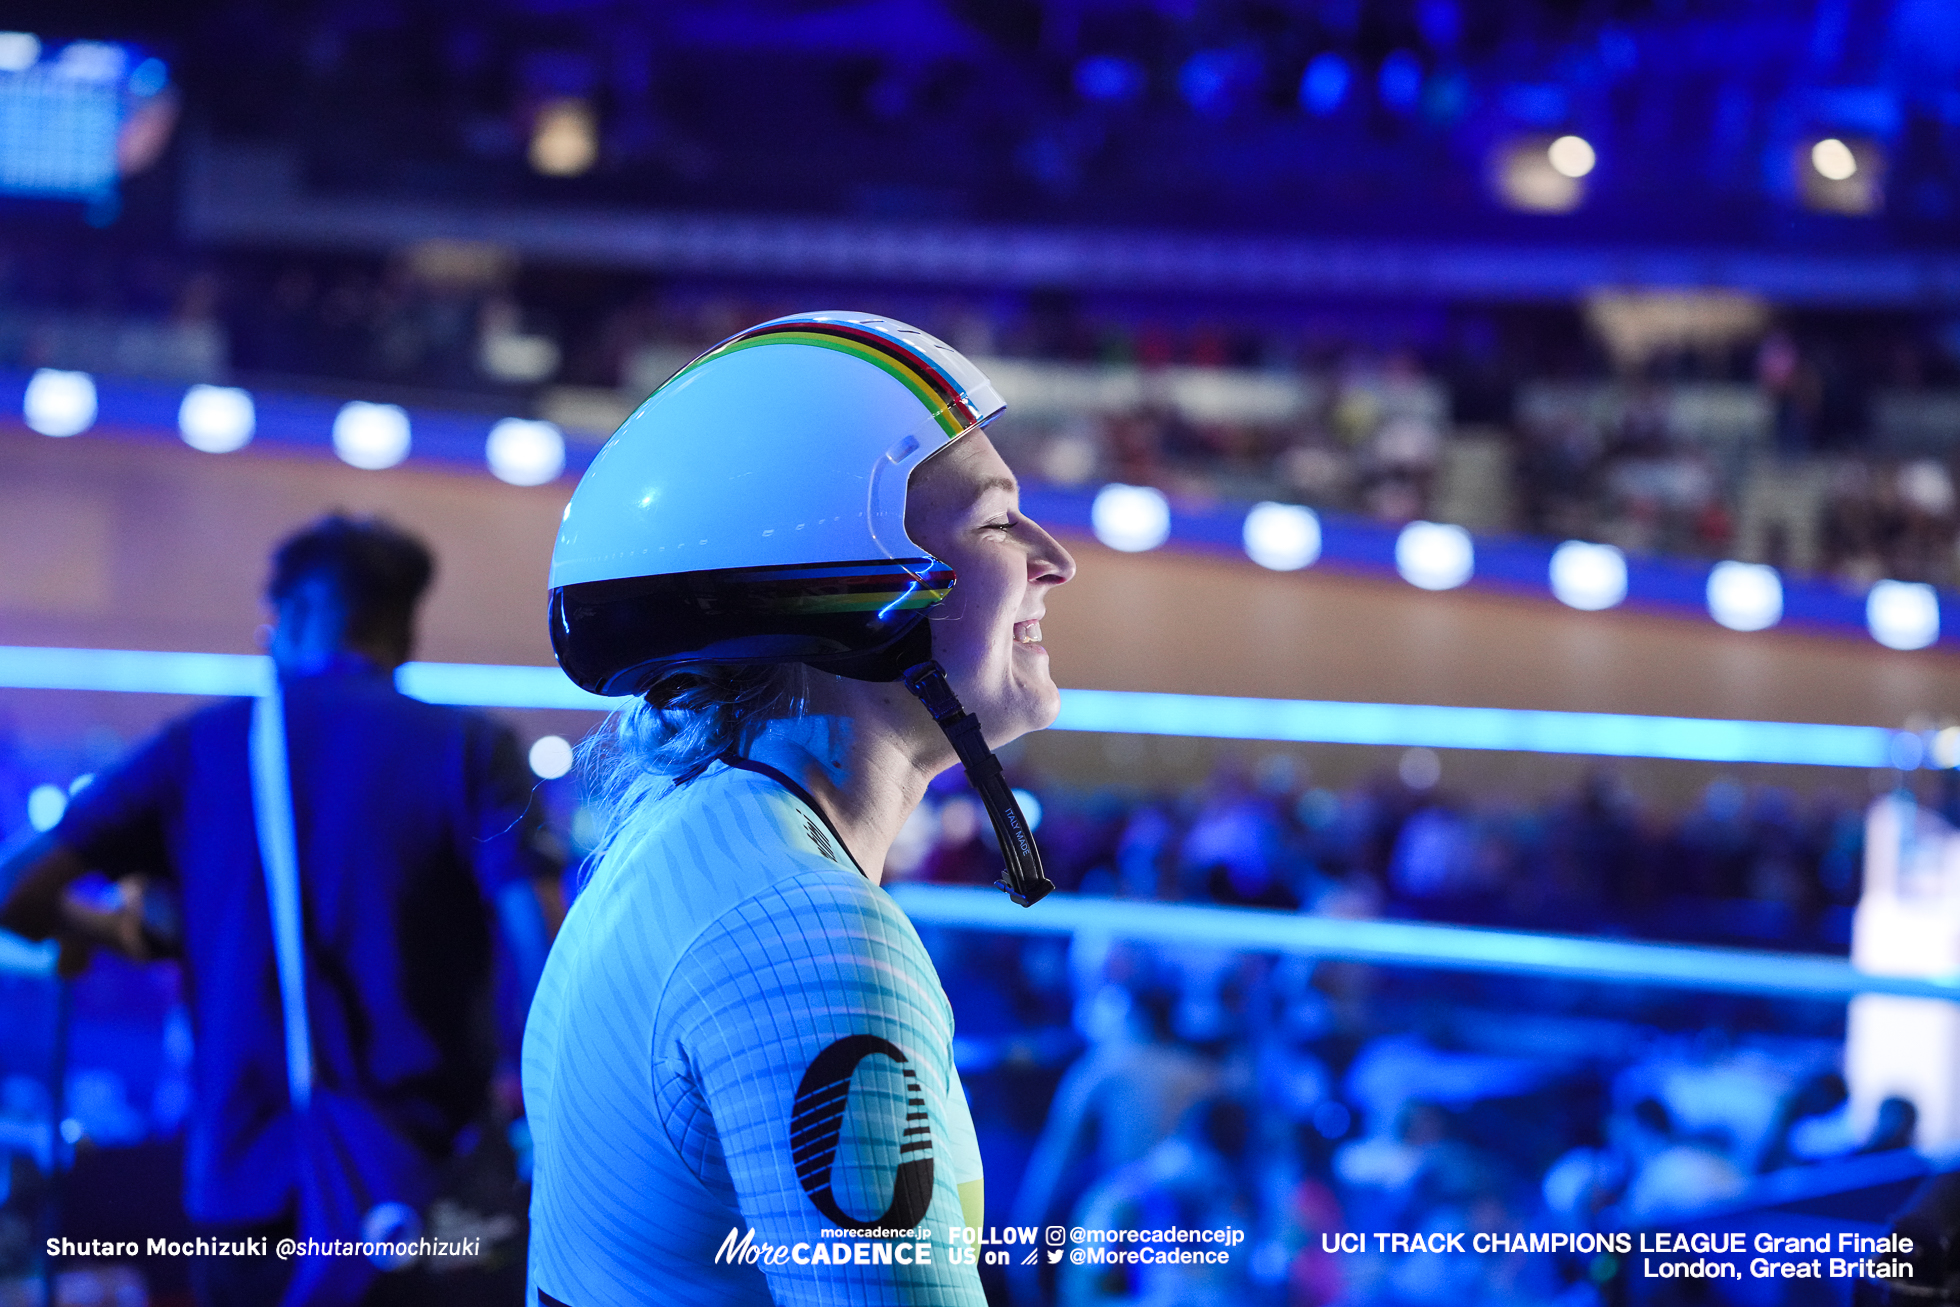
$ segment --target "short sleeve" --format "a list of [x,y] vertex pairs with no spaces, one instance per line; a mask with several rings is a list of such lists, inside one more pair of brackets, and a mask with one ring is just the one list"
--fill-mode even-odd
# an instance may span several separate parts
[[466,839],[464,854],[484,898],[494,902],[500,891],[512,883],[550,875],[555,871],[540,852],[540,816],[533,801],[533,779],[513,732],[479,713],[466,715],[465,779],[466,811],[463,822]]
[[656,1102],[671,1141],[691,1164],[720,1155],[733,1186],[735,1203],[756,1240],[785,1249],[784,1257],[761,1262],[774,1301],[786,1304],[942,1304],[977,1307],[985,1301],[976,1272],[948,1237],[963,1221],[957,1185],[978,1165],[970,1117],[951,1065],[951,1009],[916,933],[882,893],[835,869],[792,877],[726,911],[685,951],[663,994],[655,1029],[664,1032],[655,1053]]
[[171,820],[180,812],[189,763],[186,727],[181,721],[165,729],[129,758],[101,774],[74,795],[53,833],[57,841],[77,854],[89,868],[113,877],[147,873],[175,880],[178,872],[170,855],[167,834]]

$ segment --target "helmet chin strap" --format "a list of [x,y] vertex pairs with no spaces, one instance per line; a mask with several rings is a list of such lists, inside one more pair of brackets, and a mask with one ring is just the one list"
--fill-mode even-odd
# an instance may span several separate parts
[[962,707],[938,661],[928,658],[904,670],[901,679],[909,691],[920,700],[953,745],[972,787],[978,794],[992,822],[1005,863],[1004,877],[995,885],[1021,906],[1031,906],[1055,888],[1044,874],[1041,858],[1025,817],[1003,775],[1001,764],[985,742],[979,720]]

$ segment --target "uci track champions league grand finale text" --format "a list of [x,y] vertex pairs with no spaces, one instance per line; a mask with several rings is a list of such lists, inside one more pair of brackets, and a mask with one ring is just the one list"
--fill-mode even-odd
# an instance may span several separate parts
[[1464,1256],[1561,1255],[1591,1259],[1591,1278],[1602,1283],[1620,1276],[1646,1280],[1911,1279],[1915,1269],[1907,1259],[1915,1248],[1910,1237],[1841,1231],[1802,1235],[1739,1230],[1680,1232],[1651,1230],[1638,1232],[1541,1232],[1323,1233],[1319,1244],[1323,1254],[1350,1256],[1421,1253]]

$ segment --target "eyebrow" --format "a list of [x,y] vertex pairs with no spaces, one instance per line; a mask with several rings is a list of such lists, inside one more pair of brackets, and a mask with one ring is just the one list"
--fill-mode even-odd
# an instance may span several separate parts
[[992,475],[982,480],[975,488],[974,499],[977,501],[989,491],[999,490],[1009,494],[1018,494],[1019,487],[1016,479],[1011,476]]

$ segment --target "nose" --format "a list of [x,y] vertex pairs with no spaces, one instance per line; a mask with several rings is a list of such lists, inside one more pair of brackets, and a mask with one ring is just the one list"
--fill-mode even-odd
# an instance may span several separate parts
[[1057,585],[1065,583],[1075,575],[1077,565],[1072,555],[1061,543],[1037,524],[1030,523],[1034,526],[1034,538],[1029,558],[1029,582],[1038,585]]

